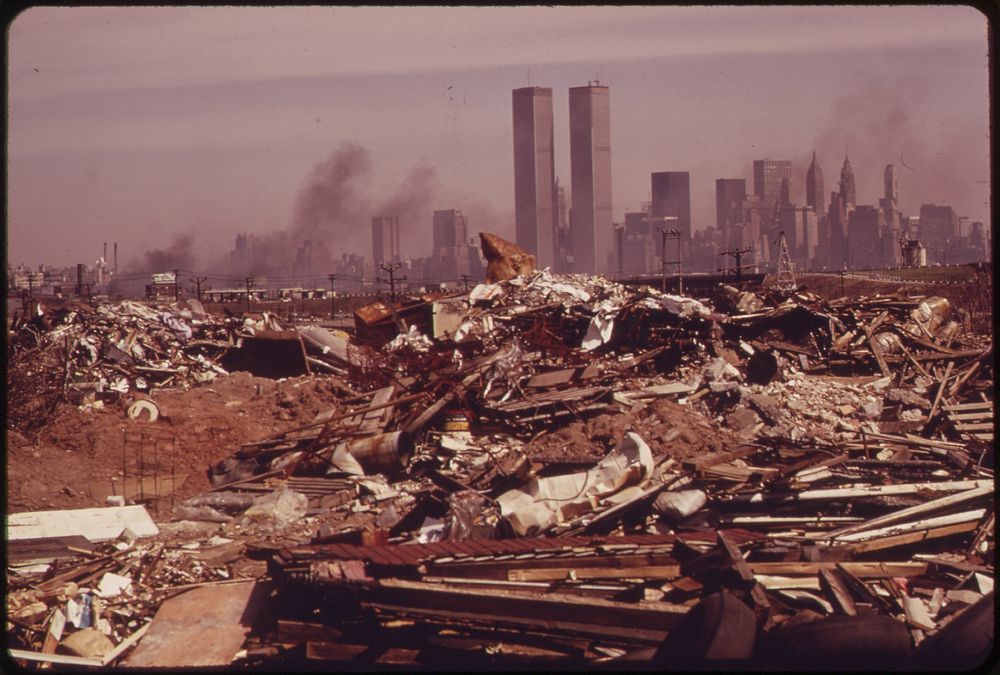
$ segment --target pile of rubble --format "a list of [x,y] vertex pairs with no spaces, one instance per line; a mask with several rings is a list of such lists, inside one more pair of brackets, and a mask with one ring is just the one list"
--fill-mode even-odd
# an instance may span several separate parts
[[[109,643],[95,660],[108,664],[137,642],[126,663],[133,666],[276,665],[293,668],[307,659],[443,667],[585,664],[789,667],[962,667],[980,662],[991,648],[994,545],[992,422],[993,355],[990,338],[966,333],[944,299],[891,296],[827,302],[806,293],[764,296],[727,287],[711,302],[596,279],[530,270],[530,261],[501,250],[507,265],[491,265],[492,283],[403,303],[381,302],[357,311],[355,338],[313,325],[261,336],[280,370],[326,373],[342,382],[342,397],[311,423],[243,446],[209,469],[213,489],[174,506],[175,530],[203,528],[184,543],[132,539],[85,550],[84,559],[21,576],[7,599],[24,652],[53,654],[52,625],[82,595],[101,597]],[[216,359],[189,351],[193,341],[160,314],[158,333],[175,341],[153,353],[209,364],[205,370],[173,364],[169,377],[221,370]],[[198,607],[220,627],[199,655],[176,646],[203,629],[204,620],[182,624]],[[94,345],[107,378],[120,364],[101,344],[129,353],[113,330]],[[227,347],[249,360],[247,322],[234,320]],[[73,320],[77,344],[97,324]],[[123,590],[106,602],[99,589],[106,583]]]

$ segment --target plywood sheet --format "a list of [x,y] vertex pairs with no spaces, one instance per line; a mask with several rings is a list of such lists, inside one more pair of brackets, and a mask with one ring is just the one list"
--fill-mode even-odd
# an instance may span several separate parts
[[165,601],[157,612],[147,632],[123,665],[132,668],[183,668],[228,666],[240,649],[270,591],[268,583],[252,581],[241,583],[199,587]]

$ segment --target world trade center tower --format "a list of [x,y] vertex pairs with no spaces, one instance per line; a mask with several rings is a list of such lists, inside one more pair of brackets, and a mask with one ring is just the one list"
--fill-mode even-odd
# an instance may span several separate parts
[[577,273],[602,273],[609,269],[608,255],[613,252],[609,88],[592,82],[586,86],[569,88],[571,183],[570,249],[573,260],[571,271]]
[[515,201],[516,241],[521,248],[535,255],[539,267],[556,265],[556,198],[554,164],[553,119],[552,88],[526,87],[513,90],[514,179]]

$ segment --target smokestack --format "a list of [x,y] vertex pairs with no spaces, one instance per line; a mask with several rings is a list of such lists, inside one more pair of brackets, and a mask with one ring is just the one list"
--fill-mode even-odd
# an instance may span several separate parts
[[103,254],[102,259],[106,264],[107,260],[107,243],[106,240],[103,244]]
[[114,251],[114,272],[117,273],[118,269],[118,260],[117,256],[118,250],[118,245],[115,240],[113,249]]
[[85,267],[83,263],[77,263],[77,283],[76,292],[78,296],[81,296],[83,291],[83,281],[84,269]]

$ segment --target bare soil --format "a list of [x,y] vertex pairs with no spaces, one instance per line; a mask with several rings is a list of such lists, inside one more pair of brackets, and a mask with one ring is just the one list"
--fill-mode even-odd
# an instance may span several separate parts
[[[335,380],[320,376],[276,380],[254,377],[243,371],[216,378],[212,383],[187,390],[158,390],[151,395],[162,413],[156,422],[128,419],[123,406],[110,403],[97,410],[61,403],[50,421],[31,439],[11,430],[6,431],[7,460],[7,512],[49,509],[72,509],[106,505],[106,497],[114,488],[120,495],[123,467],[133,485],[140,470],[150,484],[154,477],[163,485],[171,475],[187,477],[172,496],[176,501],[211,488],[207,475],[208,467],[235,452],[242,443],[263,439],[311,422],[317,413],[337,407]],[[169,498],[156,502],[157,511],[169,510]]]

